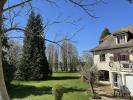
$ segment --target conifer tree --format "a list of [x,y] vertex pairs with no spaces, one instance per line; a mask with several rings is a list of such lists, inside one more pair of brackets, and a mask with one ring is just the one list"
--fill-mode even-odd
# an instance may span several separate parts
[[31,71],[31,62],[33,50],[32,48],[31,41],[33,30],[32,30],[34,27],[35,15],[36,14],[32,12],[29,17],[29,19],[27,25],[26,30],[24,34],[25,35],[23,48],[23,52],[21,61],[21,65],[17,68],[17,70],[15,74],[15,79],[22,80],[29,80],[30,79]]
[[16,79],[23,80],[42,80],[47,79],[50,74],[49,66],[45,55],[45,47],[43,35],[44,35],[43,32],[43,26],[41,16],[39,14],[37,15],[36,16],[34,12],[32,12],[29,17],[28,23],[26,28],[24,42],[23,49],[23,53],[22,58],[21,65],[18,69],[16,73]]
[[102,32],[100,38],[100,43],[104,41],[102,40],[107,36],[111,34],[108,28],[105,28]]
[[48,61],[47,63],[47,59],[45,53],[45,49],[44,36],[43,38],[44,34],[43,29],[42,19],[40,15],[38,14],[35,19],[35,24],[36,26],[34,27],[33,42],[32,40],[33,46],[34,51],[32,57],[33,55],[32,63],[33,63],[31,67],[32,67],[33,71],[33,75],[32,79],[37,80],[47,79],[50,73]]

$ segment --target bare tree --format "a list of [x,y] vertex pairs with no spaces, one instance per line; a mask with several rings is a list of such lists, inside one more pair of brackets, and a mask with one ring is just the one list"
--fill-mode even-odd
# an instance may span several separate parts
[[94,94],[95,93],[93,85],[94,85],[94,82],[95,84],[98,80],[98,71],[97,66],[94,66],[93,63],[92,56],[89,51],[84,51],[82,57],[81,58],[83,63],[84,61],[84,64],[81,64],[81,68],[80,72],[83,79],[84,79],[90,84],[91,92]]
[[57,46],[56,46],[55,50],[54,63],[55,61],[54,65],[54,69],[55,71],[59,71],[59,50]]
[[86,65],[91,65],[92,67],[93,63],[93,57],[91,53],[89,52],[91,51],[86,50],[84,51],[83,52],[83,53],[81,57],[81,59],[85,66]]
[[[61,47],[62,47],[60,51],[61,59],[62,66],[59,67],[61,67],[61,71],[68,71],[68,67],[67,69],[68,66],[67,63],[68,65],[67,56],[68,52],[67,45],[68,47],[67,42],[68,41],[64,40],[61,45]],[[64,49],[65,49],[65,50],[64,51]]]
[[58,63],[59,53],[58,48],[55,44],[51,43],[49,43],[46,49],[46,53],[49,64],[49,65],[51,68],[52,69],[56,71],[58,71]]
[[[21,0],[17,2],[16,0],[15,3],[9,4],[8,2],[11,0],[0,0],[0,99],[3,100],[9,100],[9,98],[8,94],[6,90],[3,74],[2,61],[1,54],[2,56],[2,42],[1,44],[2,38],[2,34],[5,33],[12,31],[25,31],[24,29],[26,28],[18,27],[20,26],[16,23],[15,22],[15,17],[19,16],[19,15],[23,9],[21,8],[25,8],[27,6],[28,9],[29,7],[29,10],[27,10],[27,14],[32,8],[31,2],[34,0]],[[95,0],[95,2],[91,3],[85,1],[87,0],[65,0],[65,1],[73,4],[80,8],[84,11],[90,16],[94,18],[97,18],[90,12],[89,7],[91,7],[98,4],[99,2],[103,2],[103,0]],[[4,22],[6,20],[8,20],[9,24],[7,24],[8,28],[5,30],[3,30]],[[48,2],[52,4],[56,4],[56,1],[52,0],[42,0]],[[59,45],[58,42],[54,42],[47,39],[44,39],[50,42],[52,42]],[[17,8],[20,8],[20,10],[15,10],[17,11],[13,10]],[[30,32],[30,30],[27,31]],[[20,36],[19,38],[21,38]],[[9,16],[6,16],[7,15]]]
[[49,64],[50,68],[52,69],[54,65],[54,58],[55,54],[54,56],[55,48],[54,44],[50,43],[49,43],[46,49],[46,53]]
[[76,48],[73,43],[72,44],[69,40],[68,42],[68,48],[67,46],[68,50],[68,56],[67,54],[68,64],[69,69],[72,73],[72,71],[76,71],[77,70],[78,62],[78,53]]
[[63,72],[64,71],[76,71],[76,68],[78,64],[78,53],[76,49],[76,48],[72,42],[70,42],[70,40],[63,39],[65,40],[62,42],[61,48],[62,47],[60,51],[61,51],[60,54],[61,52],[60,56],[61,54],[61,60],[63,65],[61,67]]
[[8,56],[9,60],[8,58],[10,64],[15,66],[16,68],[18,66],[22,56],[22,46],[17,43],[17,42],[13,40],[9,40],[9,45],[10,47],[8,51]]
[[94,86],[94,83],[96,83],[98,79],[98,70],[96,66],[91,66],[87,64],[86,65],[81,67],[81,71],[80,71],[82,76],[84,77],[84,78],[90,85],[91,90],[92,94],[95,94],[94,88],[93,84]]

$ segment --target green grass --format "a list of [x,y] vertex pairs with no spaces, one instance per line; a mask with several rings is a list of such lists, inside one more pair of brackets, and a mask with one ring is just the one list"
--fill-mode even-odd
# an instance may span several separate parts
[[77,73],[54,73],[52,78],[50,80],[46,81],[27,81],[29,82],[21,81],[13,81],[12,83],[12,87],[9,91],[9,94],[12,99],[13,100],[54,100],[54,98],[52,94],[52,87],[53,87],[58,84],[62,85],[66,90],[63,96],[63,100],[89,100],[89,96],[86,91],[88,88],[88,84],[84,82],[79,79],[80,75]]

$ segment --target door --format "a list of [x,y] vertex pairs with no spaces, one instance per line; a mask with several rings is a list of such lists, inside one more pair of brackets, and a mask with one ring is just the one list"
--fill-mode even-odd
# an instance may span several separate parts
[[133,75],[127,75],[126,78],[126,86],[133,95]]

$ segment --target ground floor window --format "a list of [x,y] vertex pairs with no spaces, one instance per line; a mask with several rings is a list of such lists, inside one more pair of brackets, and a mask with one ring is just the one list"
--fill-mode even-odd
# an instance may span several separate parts
[[109,71],[103,70],[99,70],[99,81],[109,81]]

